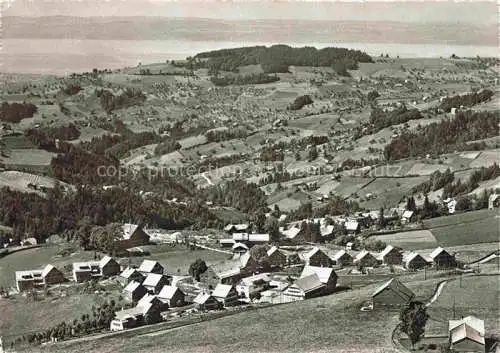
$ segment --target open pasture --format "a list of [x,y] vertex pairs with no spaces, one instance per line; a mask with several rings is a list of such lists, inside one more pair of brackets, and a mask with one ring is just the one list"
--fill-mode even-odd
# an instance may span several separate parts
[[369,238],[374,242],[379,240],[396,247],[400,247],[406,250],[425,249],[429,248],[433,248],[437,246],[437,240],[429,230],[420,230],[416,231],[412,231],[393,233],[394,234],[377,235]]

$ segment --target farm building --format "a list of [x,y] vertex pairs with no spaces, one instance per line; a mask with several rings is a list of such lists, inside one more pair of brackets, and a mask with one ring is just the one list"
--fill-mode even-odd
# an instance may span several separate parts
[[244,278],[240,281],[236,287],[237,292],[241,295],[249,299],[251,299],[257,295],[257,293],[260,293],[266,290],[270,287],[271,280],[267,274],[258,274],[253,276]]
[[164,272],[164,268],[159,262],[151,260],[144,260],[141,264],[138,269],[138,271],[147,276],[147,274],[152,273],[159,274],[163,274]]
[[212,295],[215,299],[221,303],[222,307],[226,307],[233,306],[238,304],[238,294],[234,286],[232,285],[218,284],[213,291]]
[[313,274],[298,279],[290,286],[283,291],[283,295],[286,299],[286,301],[294,301],[303,300],[319,296],[323,294],[325,289],[325,285],[321,282],[317,274],[313,272]]
[[247,252],[248,252],[249,249],[248,246],[243,243],[237,242],[232,246],[231,250],[236,254],[243,254]]
[[100,262],[96,261],[90,261],[88,262],[77,262],[73,263],[73,268],[72,272],[74,281],[78,283],[84,282],[93,279],[97,279],[101,278]]
[[378,259],[380,261],[384,264],[391,265],[398,265],[402,264],[403,258],[402,251],[390,245],[387,245],[385,249],[379,254]]
[[151,273],[149,273],[144,280],[142,284],[147,290],[149,293],[154,294],[158,294],[165,285],[169,285],[169,279],[165,276],[161,274]]
[[353,260],[354,260],[352,256],[344,250],[339,250],[333,255],[332,259],[338,267],[339,266],[349,266],[353,264]]
[[415,295],[412,291],[405,286],[396,278],[392,278],[381,286],[373,293],[372,298],[374,307],[377,306],[398,306],[405,305],[413,299]]
[[168,305],[168,307],[179,307],[185,305],[185,295],[183,291],[177,287],[171,286],[163,286],[163,287],[157,297],[164,303]]
[[259,271],[260,269],[260,264],[251,256],[250,252],[247,252],[238,257],[239,262],[239,266],[241,270],[242,273],[246,275],[252,274]]
[[140,300],[143,296],[147,294],[147,290],[142,284],[138,282],[132,281],[124,288],[124,292],[125,296],[128,300],[132,302],[136,302]]
[[456,262],[455,256],[450,254],[446,250],[441,247],[437,247],[429,256],[435,266],[439,268],[444,268],[455,267],[457,263]]
[[104,256],[99,262],[99,266],[101,271],[101,275],[105,277],[107,277],[119,274],[121,269],[119,263],[115,260],[109,256]]
[[500,207],[500,195],[499,195],[495,193],[491,195],[490,194],[488,201],[488,209],[492,210]]
[[328,240],[332,239],[334,236],[334,226],[332,225],[328,225],[324,226],[321,226],[320,229],[320,233],[323,239]]
[[150,236],[145,232],[141,226],[133,224],[124,224],[122,228],[123,228],[122,238],[116,243],[117,247],[124,249],[148,244],[150,240]]
[[257,233],[232,233],[232,238],[234,241],[243,243],[249,246],[268,243],[270,241],[270,237],[268,233],[259,234]]
[[325,293],[330,293],[334,291],[336,287],[338,276],[332,268],[324,267],[310,266],[306,265],[301,273],[300,278],[306,277],[316,273],[321,283],[325,285]]
[[228,284],[234,284],[238,282],[242,277],[241,270],[237,263],[232,262],[230,263],[223,263],[209,266],[205,272],[200,275],[200,281],[205,283],[214,287],[219,283]]
[[135,327],[140,326],[144,324],[151,324],[156,323],[161,321],[160,307],[150,303],[148,303],[143,305],[139,305],[133,308],[122,310],[115,312],[115,318],[110,324],[110,331],[118,331]]
[[144,280],[145,276],[136,269],[131,267],[127,267],[120,275],[118,279],[121,284],[125,286],[132,281],[135,281],[140,283]]
[[219,242],[220,247],[225,248],[231,248],[236,242],[235,240],[231,239],[220,239]]
[[449,320],[449,339],[450,349],[454,352],[481,353],[485,353],[485,334],[484,321],[473,316],[469,316],[459,320]]
[[216,310],[220,308],[220,304],[214,297],[209,294],[204,292],[200,292],[194,299],[193,302],[196,308],[200,310]]
[[47,285],[61,283],[65,281],[63,273],[52,265],[48,264],[43,269],[22,271],[15,271],[16,282],[16,286],[19,292]]
[[230,223],[224,227],[224,231],[230,234],[232,234],[236,232],[242,232],[244,233],[249,231],[250,229],[250,225],[245,223],[239,224],[234,224]]
[[408,269],[415,270],[421,269],[427,266],[428,266],[428,262],[421,255],[416,252],[407,252],[403,253],[403,262],[404,266]]
[[147,293],[137,302],[137,306],[143,306],[147,304],[152,304],[158,307],[163,311],[169,307],[155,295],[150,295],[152,294]]
[[364,267],[374,267],[378,265],[378,261],[376,257],[366,250],[362,250],[361,252],[357,254],[354,260],[354,263],[359,266]]
[[354,220],[348,220],[344,225],[346,230],[348,234],[358,234],[360,231],[360,226],[358,221]]
[[310,266],[325,267],[330,267],[334,265],[334,262],[327,254],[317,247],[315,247],[308,252],[302,254],[302,257],[305,263]]
[[284,230],[280,230],[286,239],[294,243],[299,244],[306,242],[305,232],[303,229],[295,227],[291,227],[291,228]]
[[405,210],[402,215],[401,219],[401,223],[405,224],[414,222],[416,218],[415,212],[410,210]]
[[287,263],[287,257],[278,247],[274,246],[267,251],[268,261],[271,267],[284,267]]

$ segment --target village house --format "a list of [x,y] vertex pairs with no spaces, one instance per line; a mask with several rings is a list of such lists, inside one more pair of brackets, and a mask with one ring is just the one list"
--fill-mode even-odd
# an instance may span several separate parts
[[379,254],[378,259],[381,263],[388,265],[401,265],[403,261],[403,255],[401,250],[393,247],[394,246],[388,245],[387,245],[385,249]]
[[128,309],[115,312],[115,318],[110,324],[110,331],[118,331],[131,328],[137,327],[146,324],[151,324],[156,323],[161,321],[161,316],[160,309],[158,306],[151,303],[147,303],[145,304],[136,306],[136,307]]
[[402,215],[401,219],[401,223],[404,224],[406,224],[414,222],[416,218],[415,212],[410,210],[405,210]]
[[480,353],[485,353],[485,332],[484,321],[473,316],[468,316],[460,320],[449,320],[449,340],[450,348],[453,352]]
[[149,244],[150,237],[144,230],[140,225],[130,224],[124,224],[122,227],[123,232],[122,233],[122,238],[116,244],[117,248],[125,249]]
[[333,268],[312,266],[306,265],[301,273],[300,278],[306,277],[316,273],[321,283],[325,285],[324,294],[330,293],[334,291],[336,287],[338,277]]
[[332,259],[337,266],[345,267],[346,266],[350,266],[352,265],[354,260],[352,256],[344,250],[339,250],[333,255]]
[[320,227],[320,233],[323,240],[330,240],[334,238],[334,226],[332,225],[325,225]]
[[222,307],[226,308],[227,307],[234,306],[238,304],[238,294],[234,286],[232,285],[218,284],[212,292],[212,296],[219,302],[220,302]]
[[169,285],[170,283],[169,279],[164,275],[155,273],[149,273],[146,277],[142,283],[142,285],[146,288],[149,293],[154,294],[158,294],[165,285]]
[[218,283],[229,284],[236,284],[242,277],[241,270],[238,263],[233,262],[228,263],[224,263],[216,264],[209,266],[205,272],[200,275],[200,281],[205,283],[210,286],[215,287]]
[[283,291],[283,296],[285,299],[285,301],[294,301],[303,300],[316,297],[321,295],[324,293],[325,285],[320,280],[317,274],[313,272],[313,274],[298,279],[291,285]]
[[131,267],[127,267],[120,275],[117,280],[124,286],[125,286],[132,281],[139,282],[140,284],[144,280],[145,276],[136,269]]
[[404,253],[403,254],[403,261],[405,268],[409,269],[410,270],[416,270],[421,269],[429,265],[425,258],[416,252],[406,252]]
[[196,309],[206,311],[211,310],[216,310],[220,308],[220,303],[211,295],[205,292],[201,292],[194,298],[193,302]]
[[160,311],[164,311],[168,309],[168,304],[165,303],[159,299],[156,295],[152,295],[152,294],[147,293],[137,302],[137,306],[139,306],[147,304],[152,304],[159,307]]
[[246,244],[247,246],[251,246],[255,245],[264,244],[268,243],[270,240],[270,235],[267,233],[262,234],[254,233],[241,233],[237,232],[239,233],[232,233],[232,238],[234,241]]
[[55,284],[64,282],[65,280],[63,273],[52,265],[48,264],[42,269],[22,271],[15,271],[16,285],[17,289],[19,292],[31,289],[43,287],[45,285]]
[[72,264],[73,270],[72,269],[73,277],[74,281],[78,283],[89,281],[92,279],[100,279],[101,275],[100,262],[96,261],[91,261],[87,262],[76,262]]
[[224,231],[230,234],[232,234],[236,232],[245,233],[249,232],[250,228],[250,225],[246,223],[238,224],[234,224],[230,223],[224,227]]
[[327,254],[317,247],[314,247],[314,248],[307,252],[302,254],[302,258],[306,264],[310,266],[325,267],[330,267],[334,265],[334,262]]
[[132,281],[125,287],[123,291],[125,295],[125,298],[132,302],[136,302],[140,300],[143,296],[147,294],[148,290],[140,283],[138,282]]
[[157,297],[164,303],[168,305],[168,307],[179,307],[185,305],[185,295],[183,291],[177,287],[173,286],[163,286],[163,287]]
[[362,250],[361,252],[356,255],[354,262],[357,266],[364,267],[375,267],[378,265],[378,261],[376,257],[366,250]]
[[250,252],[247,252],[243,254],[238,258],[239,265],[241,272],[244,277],[259,272],[261,268],[260,264],[252,257]]
[[146,276],[150,273],[161,274],[165,273],[164,272],[164,268],[159,262],[151,260],[143,260],[143,261],[137,270]]
[[441,247],[437,247],[429,256],[433,263],[437,268],[447,268],[456,267],[457,263],[456,262],[455,256],[450,254],[446,250]]
[[354,235],[359,233],[360,231],[360,226],[358,221],[354,220],[347,220],[349,221],[345,222],[344,226],[346,230],[347,234]]
[[225,248],[232,248],[232,247],[236,242],[235,240],[231,239],[220,239],[219,242],[220,247]]
[[245,253],[249,250],[248,246],[243,243],[237,242],[235,242],[231,249],[233,253],[237,254],[241,254],[240,255]]
[[415,297],[414,293],[400,282],[397,278],[393,278],[382,285],[373,293],[372,298],[373,306],[400,306],[405,305],[411,301]]
[[101,270],[101,275],[104,277],[108,277],[119,274],[121,269],[120,264],[115,260],[109,256],[104,256],[99,262],[100,272]]
[[63,273],[51,264],[47,264],[43,269],[41,274],[44,284],[47,285],[62,283],[66,280]]
[[237,291],[240,296],[243,296],[248,299],[252,299],[262,292],[270,288],[271,280],[267,274],[258,274],[253,276],[243,278],[237,285],[236,288]]
[[305,234],[305,230],[297,227],[291,227],[288,229],[281,229],[280,231],[287,240],[293,243],[297,244],[301,244],[306,242],[307,240]]
[[287,256],[278,247],[274,246],[273,246],[267,251],[268,263],[269,263],[271,267],[277,268],[281,268],[287,265]]

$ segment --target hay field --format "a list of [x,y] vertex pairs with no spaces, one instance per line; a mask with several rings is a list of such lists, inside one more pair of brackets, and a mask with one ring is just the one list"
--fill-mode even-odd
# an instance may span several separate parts
[[418,231],[412,231],[395,233],[391,234],[381,235],[370,237],[370,240],[375,241],[379,240],[396,247],[400,247],[406,250],[416,249],[420,249],[435,248],[438,244],[437,240],[432,233],[428,230],[420,230]]
[[52,187],[55,185],[56,179],[51,178],[28,173],[21,172],[17,171],[5,171],[0,173],[0,186],[6,186],[18,191],[27,192],[35,192],[37,191],[28,188],[28,183],[43,185],[47,187]]
[[481,151],[480,155],[475,159],[471,162],[469,166],[472,168],[488,167],[495,163],[500,164],[500,150],[496,149],[498,150],[495,150]]
[[49,166],[52,159],[56,154],[44,150],[36,149],[12,149],[6,154],[10,157],[6,158],[4,156],[1,160],[6,166],[11,165],[39,166]]

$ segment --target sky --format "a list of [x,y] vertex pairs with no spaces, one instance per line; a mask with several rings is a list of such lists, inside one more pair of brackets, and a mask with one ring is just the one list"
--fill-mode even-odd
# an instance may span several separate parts
[[88,17],[95,16],[157,16],[179,18],[193,17],[232,20],[280,19],[313,20],[323,20],[396,21],[412,23],[443,22],[462,22],[478,24],[496,24],[498,20],[498,11],[496,1],[446,1],[435,0],[411,1],[374,1],[370,0],[343,2],[338,1],[274,0],[248,0],[244,1],[198,0],[0,0],[3,4],[3,16],[50,16],[59,15]]

